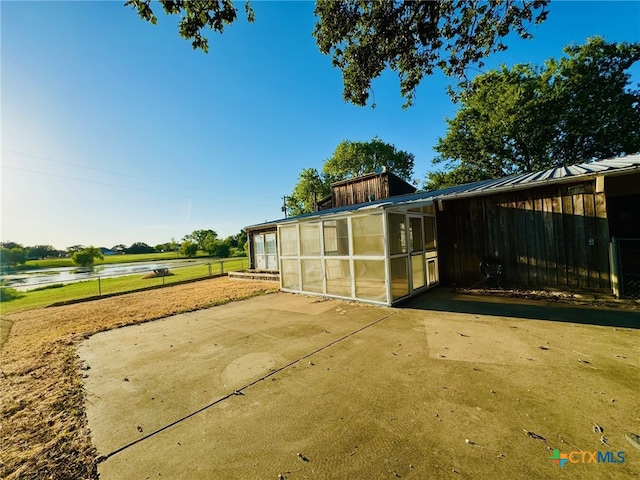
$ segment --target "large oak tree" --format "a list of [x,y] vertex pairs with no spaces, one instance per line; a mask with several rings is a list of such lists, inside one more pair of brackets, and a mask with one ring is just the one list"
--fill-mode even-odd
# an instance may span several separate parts
[[640,89],[631,87],[629,68],[640,59],[640,43],[608,43],[599,37],[593,37],[585,45],[565,47],[566,56],[558,60],[548,60],[542,68],[528,64],[502,68],[477,77],[461,93],[461,106],[455,117],[448,120],[448,131],[444,138],[439,139],[435,148],[439,155],[433,163],[445,165],[445,170],[429,173],[425,188],[431,190],[436,188],[517,173],[530,172],[636,152],[640,150]]

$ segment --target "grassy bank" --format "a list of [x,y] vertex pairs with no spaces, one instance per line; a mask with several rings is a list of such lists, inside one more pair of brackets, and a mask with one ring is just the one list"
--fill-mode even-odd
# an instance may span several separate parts
[[[138,254],[129,254],[107,255],[101,260],[96,260],[95,265],[123,263],[129,263],[144,262],[161,261],[183,259],[187,259],[187,257],[178,256],[175,252],[159,252],[161,253]],[[64,267],[71,267],[75,266],[70,257],[63,258],[48,258],[40,260],[28,260],[25,265],[18,266],[15,271]],[[210,258],[203,252],[199,252],[194,259],[205,259]]]
[[[60,284],[51,284],[38,289],[20,293],[20,297],[1,303],[0,308],[1,313],[10,313],[44,307],[56,303],[74,300],[101,295],[133,291],[159,285],[176,283],[188,280],[222,273],[222,268],[219,261],[215,260],[211,264],[211,271],[208,265],[201,264],[170,269],[173,275],[155,278],[143,278],[145,274],[141,273],[122,277],[102,278],[64,285]],[[224,259],[224,271],[235,271],[243,269],[248,265],[245,258]]]

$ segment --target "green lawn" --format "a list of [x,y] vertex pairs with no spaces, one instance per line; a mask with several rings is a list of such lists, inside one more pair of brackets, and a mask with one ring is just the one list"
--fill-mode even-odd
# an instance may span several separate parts
[[[136,290],[156,285],[169,284],[185,280],[223,273],[219,260],[212,260],[210,271],[208,265],[202,264],[191,266],[174,268],[169,271],[175,275],[157,278],[143,279],[144,273],[140,273],[128,276],[85,281],[66,285],[56,284],[25,292],[18,298],[3,302],[0,306],[1,313],[9,313],[43,307],[54,303],[79,299],[95,296]],[[241,270],[247,267],[247,258],[236,258],[224,259],[224,272]],[[121,255],[117,257],[132,257],[135,255]]]

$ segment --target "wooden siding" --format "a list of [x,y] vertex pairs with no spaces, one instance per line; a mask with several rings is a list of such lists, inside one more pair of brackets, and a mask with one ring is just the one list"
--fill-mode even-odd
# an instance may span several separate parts
[[595,179],[585,182],[535,188],[524,191],[471,198],[444,201],[444,210],[438,212],[438,228],[440,273],[443,283],[464,286],[476,285],[483,279],[478,265],[484,256],[496,255],[503,264],[503,284],[542,288],[609,290],[609,238],[605,194],[595,192]]
[[318,210],[367,203],[372,201],[415,192],[416,188],[406,182],[390,172],[386,172],[382,174],[369,174],[359,177],[335,183],[331,185],[332,191],[330,196],[318,202]]

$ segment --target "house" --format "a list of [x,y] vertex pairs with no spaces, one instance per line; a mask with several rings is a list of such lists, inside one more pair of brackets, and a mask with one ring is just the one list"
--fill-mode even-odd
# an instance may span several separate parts
[[[252,244],[252,266],[263,256],[277,266],[282,290],[392,305],[440,284],[470,286],[482,284],[488,277],[499,276],[501,284],[540,289],[585,290],[638,298],[640,294],[640,154],[466,184],[435,191],[390,195],[386,198],[336,195],[331,198],[357,199],[359,203],[334,205],[305,215],[247,227],[250,240],[264,235],[265,253]],[[337,186],[344,191],[363,189],[371,181],[370,174]],[[480,266],[489,263],[500,266],[490,272]],[[270,240],[270,254],[266,254],[266,234]]]

